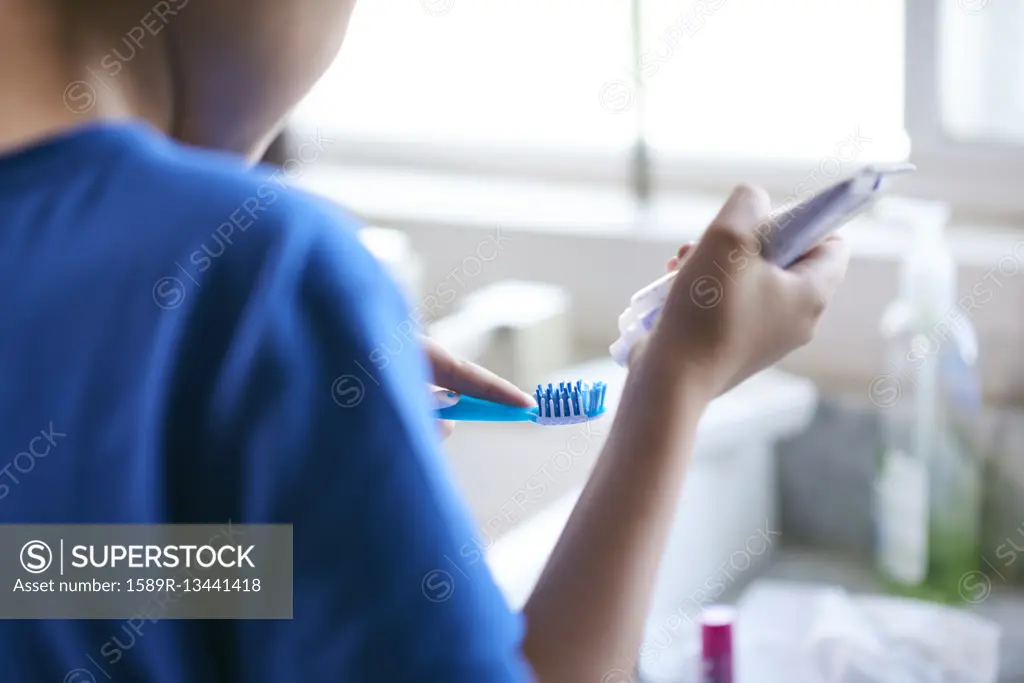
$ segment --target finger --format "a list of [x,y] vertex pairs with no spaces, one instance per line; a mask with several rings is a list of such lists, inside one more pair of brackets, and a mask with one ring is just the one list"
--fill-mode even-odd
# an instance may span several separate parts
[[504,404],[531,407],[536,403],[533,397],[527,394],[510,382],[474,363],[457,359],[429,338],[424,338],[423,343],[434,374],[434,383],[458,393]]
[[850,252],[847,242],[839,236],[831,236],[813,248],[790,267],[786,272],[794,278],[804,295],[818,301],[826,302],[830,300],[844,279],[849,264]]
[[441,434],[441,439],[444,440],[450,436],[454,430],[455,426],[455,422],[450,420],[437,420]]
[[666,265],[667,272],[676,271],[685,258],[691,251],[695,243],[691,241],[684,244],[679,248],[677,255],[669,258]]
[[690,242],[684,243],[679,249],[677,253],[677,259],[682,260],[689,253],[695,244],[695,242],[691,241]]
[[706,235],[710,240],[702,239],[702,242],[715,242],[721,239],[725,239],[740,247],[757,248],[758,231],[770,214],[770,200],[766,191],[758,186],[741,185],[735,188],[706,231]]
[[507,380],[474,363],[466,361],[456,361],[456,364],[443,373],[438,373],[437,381],[447,388],[461,394],[499,403],[527,407],[537,405],[534,397],[524,392]]

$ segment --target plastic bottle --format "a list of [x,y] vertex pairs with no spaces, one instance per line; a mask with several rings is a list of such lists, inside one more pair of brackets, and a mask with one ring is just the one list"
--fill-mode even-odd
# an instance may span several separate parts
[[976,372],[977,338],[968,316],[957,307],[956,270],[944,233],[950,212],[945,204],[890,198],[876,207],[882,216],[911,229],[912,241],[902,264],[899,296],[886,308],[879,327],[887,347],[887,366],[870,387],[871,398],[881,410],[884,432],[875,485],[876,561],[885,580],[895,592],[948,602],[960,602],[964,577],[969,578],[978,565],[981,469],[965,437],[980,408],[981,396]]

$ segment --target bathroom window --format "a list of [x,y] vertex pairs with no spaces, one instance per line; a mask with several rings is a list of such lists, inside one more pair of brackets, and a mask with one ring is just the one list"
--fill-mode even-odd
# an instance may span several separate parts
[[906,86],[907,126],[912,134],[915,161],[924,173],[923,179],[933,184],[932,193],[953,198],[953,202],[1005,212],[1024,213],[1024,196],[1020,193],[1017,178],[1024,165],[1024,48],[1019,40],[1024,30],[1024,5],[1017,0],[906,0],[908,13],[906,39],[908,54],[913,57],[907,72],[916,76]]
[[677,0],[648,0],[644,5],[641,74],[647,89],[646,129],[652,146],[665,154],[685,158],[788,160],[815,160],[834,153],[834,148],[845,140],[860,137],[858,156],[865,161],[902,159],[910,152],[903,128],[903,15],[900,3],[889,0],[785,0],[777,3],[760,0],[706,0],[702,3],[681,3]]
[[1024,146],[1024,43],[1021,39],[1024,28],[1024,4],[1017,0],[943,0],[941,8],[939,42],[939,88],[941,121],[950,138],[960,142]]
[[544,150],[563,145],[571,148],[620,150],[629,145],[633,130],[628,118],[611,116],[598,105],[598,92],[619,66],[629,63],[629,1],[623,0],[368,0],[357,3],[341,56],[298,111],[298,119],[324,122],[354,136],[382,142],[455,144],[506,147],[529,145],[541,156]]
[[[816,164],[848,165],[911,158],[921,169],[907,187],[913,193],[946,198],[969,209],[1024,212],[1024,200],[1011,181],[1010,168],[1024,168],[1024,47],[1015,37],[1024,33],[1024,3],[1013,0],[640,0],[363,0],[357,4],[342,56],[297,110],[297,126],[325,126],[337,136],[336,155],[347,162],[622,183],[635,179],[638,159],[657,190],[722,189],[739,177],[765,184],[774,194],[798,183]],[[641,138],[647,154],[636,156]]]

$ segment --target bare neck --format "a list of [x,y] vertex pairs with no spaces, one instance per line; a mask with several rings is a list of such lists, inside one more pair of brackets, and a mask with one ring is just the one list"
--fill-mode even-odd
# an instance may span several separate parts
[[133,41],[131,18],[104,17],[103,28],[97,28],[96,16],[66,16],[59,18],[41,2],[35,8],[29,3],[15,3],[12,9],[0,0],[5,19],[0,24],[0,92],[4,93],[0,112],[0,153],[25,146],[33,142],[88,123],[104,120],[144,119],[162,131],[170,131],[172,118],[172,88],[166,41],[163,36],[146,35],[144,41]]

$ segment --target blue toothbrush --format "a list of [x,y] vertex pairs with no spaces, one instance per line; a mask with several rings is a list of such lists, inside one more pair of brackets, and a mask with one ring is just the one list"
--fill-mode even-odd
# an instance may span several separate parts
[[437,391],[434,395],[438,407],[437,414],[440,419],[462,421],[499,422],[519,422],[528,421],[547,426],[582,423],[595,419],[605,412],[604,400],[607,386],[602,381],[589,386],[578,380],[574,385],[570,382],[562,382],[556,387],[549,383],[546,388],[539,385],[534,395],[538,405],[530,408],[504,405],[444,390]]

